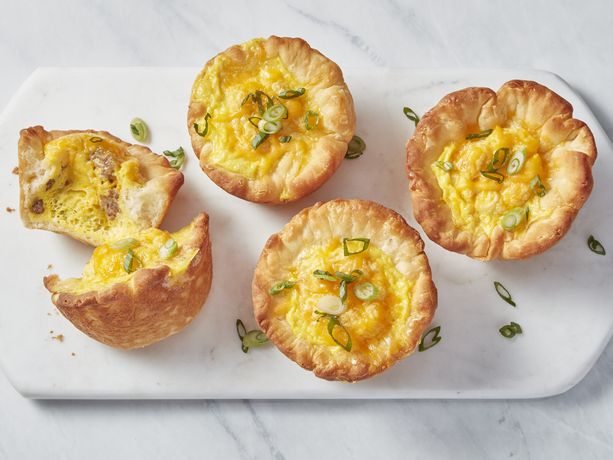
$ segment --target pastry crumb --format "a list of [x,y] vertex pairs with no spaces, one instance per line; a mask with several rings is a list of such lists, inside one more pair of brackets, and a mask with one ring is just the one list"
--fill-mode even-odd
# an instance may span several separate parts
[[17,175],[19,175],[19,170],[18,166],[15,166],[12,170],[12,174]]
[[52,264],[48,264],[47,266],[47,270],[51,270],[53,267],[53,265]]
[[54,340],[58,340],[56,341],[63,342],[64,340],[64,336],[63,334],[59,334],[55,336],[50,337]]
[[73,357],[77,355],[75,354],[77,353],[71,352],[71,356],[73,356]]
[[6,212],[11,213],[15,212],[15,208],[10,207],[6,207]]

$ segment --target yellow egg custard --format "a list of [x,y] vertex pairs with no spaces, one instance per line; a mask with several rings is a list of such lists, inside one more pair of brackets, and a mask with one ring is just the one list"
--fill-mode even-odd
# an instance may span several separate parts
[[305,209],[291,220],[280,233],[271,236],[262,253],[253,278],[253,300],[256,319],[264,332],[283,353],[318,376],[330,380],[357,381],[381,372],[413,351],[431,320],[436,306],[436,294],[427,258],[423,252],[423,243],[416,232],[396,213],[376,203],[359,200],[335,200]]
[[128,348],[142,347],[159,341],[177,332],[187,325],[199,312],[209,292],[212,274],[211,248],[208,233],[208,216],[204,212],[195,218],[191,224],[172,234],[163,230],[152,228],[135,233],[131,236],[99,246],[95,249],[80,278],[61,280],[55,275],[47,276],[44,281],[47,288],[52,294],[52,300],[62,314],[84,333],[101,342],[115,347]]
[[313,191],[325,182],[341,163],[355,129],[355,117],[352,99],[339,67],[300,39],[271,37],[267,39],[256,39],[232,47],[210,60],[197,77],[193,85],[188,116],[188,125],[193,147],[203,169],[213,181],[230,193],[250,201],[276,204],[295,200]]
[[512,259],[528,257],[548,249],[566,233],[578,211],[589,195],[592,187],[591,167],[596,157],[596,147],[590,130],[583,122],[572,118],[572,106],[552,91],[534,82],[512,81],[507,83],[496,93],[486,88],[470,88],[450,94],[422,118],[407,145],[407,162],[415,216],[430,238],[448,249],[480,259]]
[[27,227],[46,229],[66,234],[86,243],[98,245],[115,240],[143,229],[159,225],[183,180],[182,174],[171,167],[165,158],[154,154],[147,148],[126,143],[106,132],[88,131],[45,131],[41,126],[22,130],[19,145],[19,160],[22,220]]

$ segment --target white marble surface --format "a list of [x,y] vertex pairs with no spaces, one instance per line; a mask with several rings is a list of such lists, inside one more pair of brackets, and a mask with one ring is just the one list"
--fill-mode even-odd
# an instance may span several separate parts
[[[145,65],[194,66],[229,45],[255,36],[274,34],[303,36],[343,66],[486,67],[533,67],[551,70],[563,76],[586,100],[611,138],[613,131],[613,89],[613,55],[608,44],[613,40],[613,4],[608,2],[453,2],[379,2],[284,2],[111,2],[4,2],[0,22],[0,57],[3,69],[0,104],[3,108],[23,79],[36,67],[46,65]],[[0,458],[314,458],[428,457],[433,458],[613,458],[613,347],[611,343],[584,381],[561,397],[527,401],[252,402],[35,402],[22,399],[0,375]],[[0,308],[28,307],[4,305]]]

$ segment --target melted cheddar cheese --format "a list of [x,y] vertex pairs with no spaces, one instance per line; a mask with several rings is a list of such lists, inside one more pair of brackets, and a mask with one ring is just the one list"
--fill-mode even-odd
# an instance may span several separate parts
[[[211,117],[208,121],[209,129],[205,139],[212,147],[207,160],[217,166],[252,179],[258,179],[272,174],[282,161],[286,173],[296,176],[307,162],[310,149],[325,133],[322,116],[310,93],[309,88],[286,67],[279,57],[268,58],[259,38],[240,45],[247,59],[238,61],[225,54],[217,56],[195,82],[192,91],[192,101],[202,103]],[[259,130],[248,121],[250,117],[261,115],[256,104],[250,100],[243,104],[246,96],[259,90],[272,97],[285,90],[295,90],[302,87],[307,90],[304,95],[290,99],[275,99],[275,103],[282,103],[288,109],[288,118],[282,120],[282,129],[277,133],[271,135],[255,150],[250,143]],[[315,127],[307,131],[304,118],[308,110],[319,113],[319,120]],[[291,141],[283,144],[278,140],[284,136],[292,136]],[[201,131],[205,124],[204,116],[196,121]]]
[[[479,231],[489,234],[500,222],[501,217],[516,207],[527,209],[527,224],[546,215],[548,211],[541,206],[540,199],[531,187],[530,182],[538,175],[544,185],[548,190],[549,164],[549,155],[540,144],[538,134],[518,123],[508,126],[496,126],[491,134],[484,138],[450,143],[443,150],[438,160],[431,167],[436,177],[445,202],[450,208],[454,224],[458,227],[473,233]],[[497,171],[505,177],[501,183],[483,176],[480,171],[486,171],[495,152],[502,148],[508,148],[510,152],[504,165]],[[514,175],[508,174],[507,167],[514,153],[525,148],[526,159],[522,168]],[[437,162],[450,162],[453,166],[449,172],[439,167]],[[524,223],[514,231],[521,232],[528,226]]]
[[[129,247],[117,248],[113,243],[101,245],[96,248],[84,269],[82,278],[66,280],[66,290],[76,294],[96,290],[117,283],[128,282],[137,270],[143,268],[152,268],[164,265],[169,267],[171,274],[171,279],[183,273],[188,268],[191,261],[198,251],[194,248],[185,248],[184,243],[193,227],[188,226],[173,234],[156,228],[151,228],[144,231],[135,236],[133,244]],[[159,255],[160,248],[172,238],[177,242],[178,249],[171,257],[164,259]],[[124,267],[124,262],[130,248],[134,256],[132,270],[129,274]]]
[[108,239],[137,230],[136,225],[129,217],[122,195],[122,190],[141,186],[143,180],[139,172],[139,165],[136,159],[127,156],[116,142],[88,133],[69,134],[44,145],[43,171],[38,182],[33,185],[32,195],[36,198],[29,206],[31,221],[52,222],[73,233],[88,236],[101,232],[108,233]]
[[[346,310],[339,315],[339,320],[352,338],[352,351],[369,355],[374,362],[378,357],[397,351],[402,344],[402,339],[410,313],[413,283],[398,271],[391,257],[371,243],[367,250],[361,253],[349,256],[344,256],[342,241],[335,238],[323,245],[311,246],[303,250],[290,270],[292,280],[297,281],[294,287],[283,292],[275,308],[275,316],[285,318],[290,325],[295,335],[313,344],[329,346],[334,352],[345,352],[342,348],[334,342],[327,329],[327,320],[316,312],[318,300],[325,295],[339,295],[340,281],[335,282],[319,279],[313,276],[314,270],[323,270],[332,273],[338,271],[349,273],[357,269],[364,273],[357,281],[348,284]],[[370,282],[380,289],[379,297],[370,301],[361,300],[354,295],[353,287],[361,282]]]

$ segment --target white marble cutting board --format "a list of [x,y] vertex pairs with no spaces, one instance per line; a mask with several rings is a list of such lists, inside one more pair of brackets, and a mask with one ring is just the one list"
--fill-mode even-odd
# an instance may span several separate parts
[[[565,391],[584,378],[613,332],[613,251],[611,195],[613,180],[613,146],[581,98],[556,76],[542,71],[433,69],[345,69],[346,78],[355,100],[358,117],[357,131],[367,142],[367,153],[358,160],[346,161],[328,183],[312,195],[285,207],[269,207],[248,203],[223,192],[202,173],[191,149],[185,124],[187,103],[196,68],[40,68],[25,82],[0,118],[0,233],[4,242],[0,275],[0,361],[10,381],[22,395],[35,398],[518,398],[548,396]],[[594,170],[595,190],[566,237],[549,252],[526,261],[481,263],[444,250],[424,237],[439,293],[439,305],[433,325],[441,325],[442,342],[430,350],[412,355],[381,375],[357,384],[332,383],[317,379],[269,346],[242,354],[235,330],[235,318],[242,318],[248,327],[254,327],[250,298],[250,278],[260,250],[269,235],[279,230],[295,213],[317,201],[341,197],[369,198],[398,211],[420,231],[412,216],[404,164],[404,144],[414,128],[401,112],[406,104],[421,115],[448,92],[472,85],[496,87],[513,78],[534,79],[548,86],[572,102],[577,117],[589,123],[600,151]],[[51,271],[64,277],[78,276],[92,249],[61,235],[22,228],[18,213],[4,212],[5,207],[18,208],[18,178],[10,172],[17,163],[18,130],[38,123],[49,129],[101,129],[130,141],[129,121],[136,116],[145,119],[152,133],[149,145],[155,152],[184,146],[188,156],[184,170],[186,181],[162,227],[174,230],[187,223],[201,209],[211,214],[214,267],[213,289],[202,312],[186,330],[152,347],[125,352],[107,347],[84,336],[55,310],[41,279]],[[491,286],[494,279],[504,282],[518,304],[516,310],[502,301]],[[511,340],[502,338],[497,329],[511,320],[521,324],[525,333]],[[594,234],[610,252],[605,258],[594,254],[586,247],[587,235]],[[59,333],[64,335],[63,343],[50,338]]]

